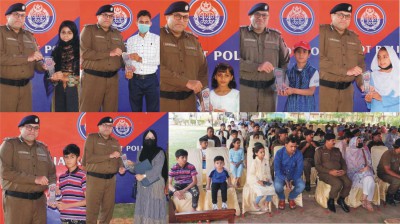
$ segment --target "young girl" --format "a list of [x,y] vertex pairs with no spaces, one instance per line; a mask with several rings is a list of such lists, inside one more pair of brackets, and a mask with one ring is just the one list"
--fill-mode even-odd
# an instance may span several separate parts
[[399,59],[396,53],[392,47],[386,46],[385,47],[381,47],[375,56],[371,64],[371,68],[372,72],[371,77],[371,81],[370,85],[374,87],[374,91],[372,91],[365,96],[368,108],[370,108],[372,112],[400,112],[400,96]]
[[229,148],[230,148],[229,152],[230,168],[232,174],[234,178],[233,182],[233,186],[236,187],[240,186],[238,181],[242,174],[243,170],[244,155],[244,151],[240,146],[241,140],[238,138],[234,138],[231,143]]
[[260,143],[255,143],[253,150],[253,157],[254,161],[251,163],[248,180],[250,185],[253,189],[257,196],[255,200],[254,205],[257,211],[261,210],[259,203],[264,196],[266,196],[266,201],[264,205],[264,211],[271,212],[269,210],[272,197],[275,193],[274,185],[272,179],[270,171],[269,158],[265,158],[265,151],[264,146]]
[[319,85],[319,74],[316,68],[311,65],[308,60],[311,54],[311,48],[308,42],[300,41],[294,45],[294,56],[296,60],[296,64],[291,68],[286,71],[285,89],[282,91],[278,91],[278,95],[288,96],[285,106],[284,111],[287,112],[311,112],[316,110],[316,101],[314,97],[314,93],[316,89]]
[[236,85],[233,68],[229,64],[223,63],[219,63],[215,68],[212,77],[212,87],[214,89],[210,91],[210,110],[216,112],[239,112],[239,97],[240,99],[239,91],[235,89]]
[[66,20],[61,23],[58,34],[59,38],[58,42],[52,54],[53,59],[55,63],[55,72],[50,80],[58,84],[55,86],[54,105],[55,112],[78,112],[78,91],[77,86],[79,82],[79,76],[80,70],[79,61],[79,38],[77,26],[73,21]]

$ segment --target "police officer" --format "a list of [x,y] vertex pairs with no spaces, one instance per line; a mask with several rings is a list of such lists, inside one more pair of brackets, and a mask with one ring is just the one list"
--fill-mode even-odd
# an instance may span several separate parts
[[363,50],[358,35],[352,31],[347,29],[350,23],[352,10],[352,5],[345,3],[341,3],[332,8],[330,12],[332,21],[331,24],[320,25],[320,34],[319,32],[320,41],[320,112],[349,112],[353,111],[353,94],[354,90],[351,84],[355,79],[358,86],[362,89],[362,72],[365,71],[365,66]]
[[7,20],[7,24],[3,26],[0,26],[0,111],[7,112],[11,112],[32,111],[32,88],[30,80],[34,75],[34,69],[41,72],[46,71],[42,61],[43,57],[39,50],[35,39],[32,33],[22,28],[25,22],[26,14],[26,6],[21,3],[15,3],[8,8],[5,14]]
[[346,174],[347,170],[347,166],[345,160],[344,160],[340,151],[338,148],[334,147],[336,135],[329,133],[325,135],[325,145],[318,148],[316,150],[314,157],[315,166],[318,172],[318,175],[320,179],[331,186],[329,197],[327,204],[328,209],[333,212],[336,212],[335,204],[334,199],[339,195],[337,202],[342,208],[346,212],[350,211],[347,205],[344,200],[349,194],[352,186],[352,182]]
[[173,2],[165,11],[167,23],[160,31],[160,58],[161,62],[160,71],[161,82],[160,91],[160,105],[161,111],[168,112],[168,111],[187,112],[191,112],[196,111],[196,99],[195,94],[200,93],[203,87],[207,87],[207,83],[208,75],[206,58],[198,40],[194,35],[184,30],[188,26],[189,16],[189,4],[183,1]]
[[119,80],[118,71],[121,67],[123,62],[121,56],[123,51],[126,51],[121,32],[111,26],[113,21],[114,9],[113,5],[103,5],[98,10],[96,14],[97,18],[97,24],[86,25],[82,31],[80,44],[81,52],[83,74],[81,79],[82,85],[79,111],[84,112],[97,112],[101,109],[108,112],[116,112],[118,109],[118,82]]
[[89,134],[86,140],[84,148],[85,151],[82,163],[85,167],[87,172],[87,179],[86,202],[87,214],[86,219],[88,224],[97,223],[98,217],[101,224],[110,222],[112,218],[115,201],[116,178],[115,175],[118,171],[122,175],[126,172],[121,159],[121,147],[117,139],[111,136],[113,125],[113,119],[110,117],[103,117],[98,123],[99,132]]
[[18,125],[20,133],[20,137],[6,138],[0,147],[0,176],[2,180],[4,222],[7,224],[22,223],[35,223],[39,224],[46,223],[46,197],[44,193],[49,184],[56,184],[56,173],[55,166],[49,152],[47,146],[43,143],[36,140],[39,134],[40,124],[39,116],[31,115],[22,119]]
[[289,51],[284,42],[280,32],[276,30],[267,27],[269,18],[269,6],[265,3],[258,3],[252,7],[248,13],[251,24],[240,28],[240,82],[241,86],[240,101],[240,111],[259,111],[268,112],[275,111],[276,93],[272,88],[275,81],[273,72],[274,68],[279,68],[286,69],[289,61]]

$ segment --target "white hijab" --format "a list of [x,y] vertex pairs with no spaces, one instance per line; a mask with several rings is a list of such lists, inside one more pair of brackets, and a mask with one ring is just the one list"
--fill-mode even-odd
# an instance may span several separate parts
[[[399,59],[394,49],[390,46],[384,46],[386,49],[393,67],[391,73],[384,73],[379,71],[380,69],[378,65],[378,59],[377,57],[379,50],[376,53],[371,63],[372,77],[374,84],[375,89],[381,96],[385,96],[389,95],[394,90],[394,97],[400,96],[400,73],[399,75],[400,70]],[[383,74],[387,77],[382,77]]]

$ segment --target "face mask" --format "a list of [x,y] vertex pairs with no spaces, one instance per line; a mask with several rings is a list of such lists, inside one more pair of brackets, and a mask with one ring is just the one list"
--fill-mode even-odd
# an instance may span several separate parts
[[383,68],[379,66],[379,68],[381,68],[383,70],[388,70],[392,68],[393,67],[392,64],[392,62],[390,65],[384,68]]
[[357,146],[357,148],[363,148],[363,143],[358,143]]
[[147,33],[149,31],[150,27],[150,25],[144,24],[138,24],[138,28],[140,33]]
[[149,147],[153,147],[157,144],[156,143],[155,139],[145,139],[143,145]]

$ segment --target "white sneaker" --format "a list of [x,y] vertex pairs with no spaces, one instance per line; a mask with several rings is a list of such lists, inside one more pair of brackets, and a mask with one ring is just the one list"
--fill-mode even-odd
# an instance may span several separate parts
[[212,209],[214,210],[218,210],[218,208],[217,204],[213,204]]
[[222,209],[227,209],[228,207],[226,203],[222,203]]

